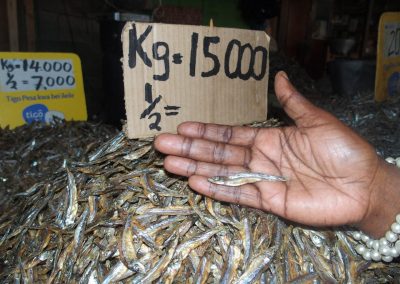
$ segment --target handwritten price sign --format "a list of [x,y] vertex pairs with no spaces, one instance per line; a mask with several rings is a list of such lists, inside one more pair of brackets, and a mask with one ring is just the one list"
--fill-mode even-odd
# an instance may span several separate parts
[[162,132],[175,132],[178,124],[184,121],[192,120],[228,124],[241,124],[265,119],[267,114],[268,53],[269,39],[265,32],[234,29],[193,26],[139,23],[127,23],[122,34],[124,56],[123,63],[128,137],[133,138],[149,137]]
[[23,124],[37,121],[49,123],[56,117],[60,119],[71,120],[86,120],[87,116],[80,60],[75,54],[61,53],[34,53],[0,52],[0,127],[10,126],[12,128]]
[[388,12],[382,14],[379,25],[378,40],[377,65],[375,87],[375,99],[378,101],[382,101],[389,97],[400,95],[400,12]]

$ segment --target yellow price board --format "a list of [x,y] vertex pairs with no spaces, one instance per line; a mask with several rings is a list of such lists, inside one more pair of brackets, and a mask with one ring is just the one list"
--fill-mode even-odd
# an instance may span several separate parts
[[87,120],[87,115],[80,59],[77,55],[70,53],[36,53],[14,52],[0,52],[0,127],[4,127],[8,126],[12,128],[28,123],[37,121],[51,123],[55,117],[67,120]]
[[400,12],[387,12],[382,14],[379,24],[378,41],[377,62],[375,88],[375,99],[378,101],[382,101],[389,97],[400,95]]

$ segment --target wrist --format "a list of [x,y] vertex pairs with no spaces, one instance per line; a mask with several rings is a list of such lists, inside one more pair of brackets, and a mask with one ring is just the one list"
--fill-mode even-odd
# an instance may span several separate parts
[[355,226],[368,235],[376,239],[383,237],[390,228],[396,217],[396,215],[400,213],[400,169],[394,165],[386,162],[382,159],[379,159],[378,169],[369,191],[370,196],[369,199],[369,207],[364,219]]

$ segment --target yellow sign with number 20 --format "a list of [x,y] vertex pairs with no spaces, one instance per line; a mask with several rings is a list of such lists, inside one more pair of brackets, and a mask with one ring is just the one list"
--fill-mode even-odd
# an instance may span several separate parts
[[378,41],[377,62],[375,88],[375,99],[378,101],[382,101],[389,97],[400,95],[400,12],[388,12],[381,15],[379,26]]

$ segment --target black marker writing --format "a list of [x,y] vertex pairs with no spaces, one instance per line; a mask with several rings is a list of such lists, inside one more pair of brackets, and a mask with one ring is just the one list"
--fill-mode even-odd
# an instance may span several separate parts
[[9,72],[7,74],[7,78],[6,85],[10,86],[11,89],[17,90],[17,83],[14,79],[14,75]]
[[[159,75],[154,74],[153,77],[154,80],[164,81],[168,80],[169,76],[170,69],[169,62],[169,47],[167,43],[163,42],[157,42],[153,44],[153,58],[156,60],[162,60],[164,63],[164,68],[165,72],[163,74]],[[164,53],[162,54],[159,53],[159,47],[165,48],[164,49]]]
[[129,32],[129,46],[128,63],[130,68],[135,68],[137,62],[136,58],[137,60],[136,54],[140,55],[139,56],[148,67],[152,67],[152,63],[147,54],[143,49],[142,44],[143,42],[147,37],[151,31],[152,30],[152,26],[150,25],[146,28],[145,32],[138,38],[137,34],[136,25],[132,23],[132,28]]
[[204,40],[203,51],[204,55],[206,58],[210,58],[213,62],[213,68],[210,70],[206,72],[202,72],[201,75],[203,77],[208,77],[212,76],[217,75],[220,69],[220,63],[217,55],[214,54],[210,52],[210,45],[212,44],[216,44],[220,42],[220,38],[218,37],[205,37]]

